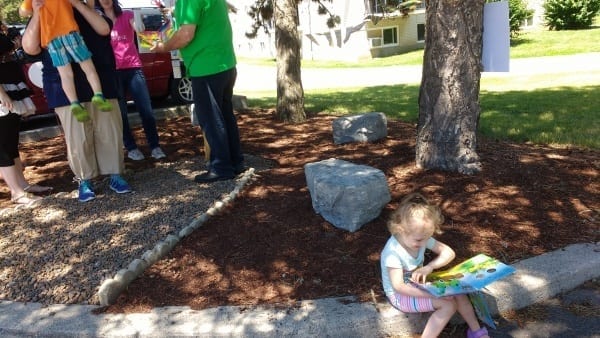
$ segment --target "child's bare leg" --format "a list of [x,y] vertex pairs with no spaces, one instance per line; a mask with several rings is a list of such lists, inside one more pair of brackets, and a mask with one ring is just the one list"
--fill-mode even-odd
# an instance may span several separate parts
[[[454,297],[457,305],[457,310],[461,315],[469,327],[471,331],[478,331],[481,327],[477,318],[474,310],[472,305],[470,301],[466,295],[458,295]],[[489,336],[485,335],[484,338]]]
[[87,79],[94,93],[102,93],[102,89],[100,80],[95,67],[93,63],[91,58],[79,63],[86,76]]
[[61,80],[61,86],[71,105],[71,111],[75,117],[79,122],[83,122],[87,121],[91,118],[88,113],[79,102],[75,88],[73,72],[71,64],[67,63],[66,65],[57,67]]
[[74,79],[72,67],[70,63],[65,64],[67,65],[57,67],[61,80],[61,85],[63,90],[68,98],[69,102],[73,103],[78,101],[77,93],[75,87],[74,83]]
[[86,76],[87,79],[95,95],[92,98],[92,103],[102,111],[111,111],[113,107],[104,97],[100,80],[95,67],[93,63],[91,58],[79,63]]
[[423,332],[421,336],[423,338],[433,337],[437,337],[441,332],[449,321],[457,309],[457,303],[452,299],[432,299],[432,303],[435,310],[430,317],[427,322]]

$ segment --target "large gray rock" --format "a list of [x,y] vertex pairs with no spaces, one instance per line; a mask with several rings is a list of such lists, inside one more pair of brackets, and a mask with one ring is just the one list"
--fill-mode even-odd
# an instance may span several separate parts
[[379,216],[383,208],[391,199],[386,178],[381,170],[364,165],[359,165],[349,162],[332,158],[324,161],[309,163],[304,166],[308,189],[309,189],[314,210],[334,226],[353,232],[359,229],[363,225]]
[[363,114],[339,117],[332,122],[333,136],[335,144],[340,144],[354,142],[371,142],[387,137],[387,120],[385,114],[380,112],[372,112]]

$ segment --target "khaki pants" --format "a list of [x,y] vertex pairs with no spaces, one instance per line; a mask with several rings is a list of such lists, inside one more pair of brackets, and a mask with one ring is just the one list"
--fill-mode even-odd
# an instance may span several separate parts
[[70,106],[56,107],[55,111],[59,118],[64,132],[67,149],[67,154],[69,165],[77,180],[88,180],[100,175],[121,174],[124,168],[122,120],[117,99],[109,99],[114,108],[112,112],[103,112],[94,107],[90,102],[82,103],[91,116],[91,120],[83,123],[76,120],[70,110]]

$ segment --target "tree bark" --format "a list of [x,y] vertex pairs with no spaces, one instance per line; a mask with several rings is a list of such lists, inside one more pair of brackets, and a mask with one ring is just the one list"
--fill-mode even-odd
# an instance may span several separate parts
[[481,171],[480,159],[476,151],[477,131],[480,112],[479,95],[481,72],[482,68],[481,63],[484,0],[429,0],[426,12],[426,33],[423,70],[419,99],[419,119],[417,129],[416,164],[421,169],[436,169],[467,174],[474,174]]
[[298,123],[306,121],[306,115],[304,109],[304,93],[301,78],[301,45],[297,27],[299,22],[297,0],[276,0],[274,12],[275,30],[275,40],[277,52],[277,114],[280,119],[287,122]]

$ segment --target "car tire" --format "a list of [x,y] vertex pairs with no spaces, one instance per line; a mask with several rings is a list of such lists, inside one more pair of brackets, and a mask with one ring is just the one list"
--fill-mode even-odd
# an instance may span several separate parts
[[193,103],[193,95],[191,81],[188,77],[183,77],[178,79],[173,78],[171,82],[171,96],[174,101],[179,104],[189,104]]

